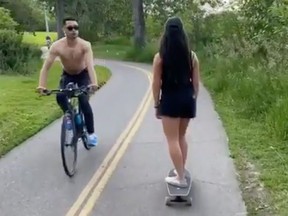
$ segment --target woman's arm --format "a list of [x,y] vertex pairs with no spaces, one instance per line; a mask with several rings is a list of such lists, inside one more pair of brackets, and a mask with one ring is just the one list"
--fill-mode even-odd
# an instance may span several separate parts
[[193,55],[193,69],[192,73],[193,81],[193,85],[195,92],[195,96],[197,99],[199,91],[200,74],[200,70],[199,61],[197,56],[196,53],[191,54]]
[[152,88],[154,100],[154,107],[157,107],[159,104],[160,97],[161,81],[161,75],[162,71],[161,66],[161,61],[159,53],[158,53],[154,56],[153,65],[153,77]]

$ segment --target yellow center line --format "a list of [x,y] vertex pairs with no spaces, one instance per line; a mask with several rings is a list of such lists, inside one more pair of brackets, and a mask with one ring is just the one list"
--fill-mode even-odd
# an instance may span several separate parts
[[149,83],[149,87],[146,93],[133,117],[126,128],[122,133],[107,155],[98,169],[81,193],[76,201],[67,213],[66,216],[75,216],[80,211],[82,206],[84,205],[80,215],[88,215],[92,210],[96,202],[102,191],[116,167],[120,160],[124,154],[128,146],[130,141],[136,133],[142,122],[152,100],[151,86],[152,82],[151,74],[149,71],[133,66],[127,65],[125,66],[130,67],[142,72],[148,77]]
[[122,158],[126,151],[132,139],[140,127],[143,120],[147,111],[152,100],[152,94],[150,94],[149,97],[148,102],[146,103],[144,108],[132,129],[124,141],[114,158],[110,165],[107,169],[104,176],[102,178],[94,189],[91,196],[90,196],[79,215],[80,216],[86,216],[90,215],[93,209],[93,208],[105,187],[117,166],[121,158]]

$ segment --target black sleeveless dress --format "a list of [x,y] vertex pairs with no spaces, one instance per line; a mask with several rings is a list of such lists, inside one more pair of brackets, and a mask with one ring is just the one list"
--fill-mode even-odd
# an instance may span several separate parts
[[[191,76],[190,82],[184,83],[186,84],[171,85],[171,83],[168,83],[168,78],[165,72],[163,70],[162,77],[161,96],[160,100],[159,109],[159,115],[164,116],[178,118],[195,118],[196,116],[196,99],[194,96],[194,90],[193,86],[192,77]],[[191,66],[193,66],[192,61],[193,57],[191,57]],[[194,52],[192,55],[193,56]]]

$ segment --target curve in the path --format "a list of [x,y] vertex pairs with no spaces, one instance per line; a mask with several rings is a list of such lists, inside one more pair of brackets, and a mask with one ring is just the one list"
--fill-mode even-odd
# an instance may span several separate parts
[[112,75],[109,81],[96,95],[91,98],[91,103],[94,111],[95,127],[96,132],[99,136],[100,145],[93,149],[87,152],[82,145],[79,145],[78,164],[78,171],[76,175],[73,179],[69,179],[64,173],[61,162],[59,141],[60,131],[60,120],[57,120],[46,128],[13,150],[0,160],[0,215],[19,216],[32,216],[37,215],[46,216],[61,216],[65,214],[77,198],[82,190],[89,181],[121,133],[125,128],[139,105],[149,85],[146,74],[126,66],[122,63],[115,61],[100,60],[95,63],[108,67],[112,71]]

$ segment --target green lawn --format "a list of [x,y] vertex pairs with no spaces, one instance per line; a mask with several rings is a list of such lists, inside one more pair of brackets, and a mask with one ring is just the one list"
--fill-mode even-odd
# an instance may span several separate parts
[[[38,73],[31,76],[23,77],[25,76],[8,76],[0,75],[0,87],[1,85],[0,97],[0,156],[3,155],[13,148],[21,143],[57,118],[61,116],[61,112],[56,103],[55,96],[45,97],[39,97],[39,95],[35,93],[35,88],[37,87],[39,74]],[[48,79],[48,88],[57,88],[61,71],[61,65],[56,61],[50,72]],[[111,74],[107,68],[100,66],[96,66],[96,70],[99,80],[99,84],[103,85],[110,78]]]
[[23,43],[31,44],[39,46],[43,46],[46,45],[46,39],[45,39],[48,34],[51,38],[53,43],[57,38],[57,33],[55,32],[48,32],[50,33],[42,32],[35,32],[36,34],[36,36],[29,32],[25,32],[23,38]]

